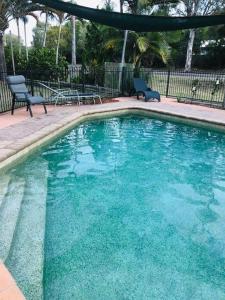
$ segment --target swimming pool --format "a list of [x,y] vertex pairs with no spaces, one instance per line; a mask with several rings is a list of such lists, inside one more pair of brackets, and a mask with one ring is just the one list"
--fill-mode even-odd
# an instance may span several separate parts
[[[225,135],[193,127],[135,115],[126,116],[85,122],[34,155],[5,175],[4,181],[9,177],[10,191],[15,193],[21,206],[14,210],[18,216],[6,262],[28,299],[40,299],[43,293],[45,299],[210,299],[225,299],[225,152]],[[9,190],[5,197],[10,202]],[[42,286],[42,271],[44,273]]]

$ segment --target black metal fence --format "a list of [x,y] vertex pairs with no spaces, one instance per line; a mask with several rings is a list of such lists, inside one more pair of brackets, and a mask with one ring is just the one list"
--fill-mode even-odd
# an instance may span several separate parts
[[188,73],[181,70],[156,70],[141,69],[139,76],[146,80],[151,87],[167,97],[175,97],[179,102],[183,102],[201,104],[209,105],[209,106],[221,108],[225,108],[225,72],[207,72],[193,71]]
[[[117,70],[89,69],[78,68],[70,70],[66,69],[58,74],[49,74],[47,70],[41,70],[38,73],[31,70],[20,72],[18,70],[17,74],[24,75],[26,79],[26,84],[29,91],[34,95],[42,94],[48,101],[52,93],[51,91],[40,84],[40,82],[54,90],[63,89],[71,89],[79,91],[77,92],[90,93],[94,93],[100,95],[104,99],[117,97],[121,94],[119,90],[118,83],[119,74]],[[12,72],[8,72],[8,74],[0,74],[0,113],[8,111],[11,109],[12,101],[12,96],[8,88],[6,80],[6,75],[13,75]],[[17,103],[16,108],[21,107],[22,103]]]
[[[54,74],[49,74],[48,70],[40,70],[40,72],[32,72],[32,70],[22,73],[26,78],[28,87],[33,94],[42,94],[47,100],[50,95],[50,91],[38,84],[41,82],[53,89],[65,89],[69,88],[84,92],[90,92],[98,94],[103,98],[112,98],[124,95],[128,96],[132,94],[133,84],[133,78],[137,76],[144,79],[151,88],[158,91],[163,95],[169,97],[174,97],[181,102],[196,103],[208,105],[220,108],[225,108],[225,72],[203,72],[195,71],[187,73],[181,70],[149,69],[145,68],[141,68],[138,73],[133,70],[125,68],[122,69],[118,68],[111,69],[107,68],[78,68],[65,69],[60,75]],[[10,110],[11,106],[11,96],[5,80],[6,74],[0,74],[0,112],[4,112]],[[17,104],[18,108],[22,104]]]

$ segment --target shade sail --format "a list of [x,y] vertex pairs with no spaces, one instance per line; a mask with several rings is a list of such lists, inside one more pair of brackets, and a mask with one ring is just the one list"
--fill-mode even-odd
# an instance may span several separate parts
[[33,2],[39,3],[47,6],[76,16],[82,18],[102,24],[114,27],[119,29],[140,32],[167,31],[195,28],[225,24],[225,15],[205,16],[181,17],[148,16],[116,13],[117,12],[109,12],[104,10],[94,9],[58,0],[33,0]]

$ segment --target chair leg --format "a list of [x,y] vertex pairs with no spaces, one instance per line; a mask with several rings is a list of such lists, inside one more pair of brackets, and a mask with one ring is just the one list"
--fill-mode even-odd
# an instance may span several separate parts
[[15,102],[14,96],[12,102],[11,115],[13,115],[14,114]]
[[29,106],[27,105],[26,111],[30,110],[29,109]]
[[26,105],[28,106],[28,109],[30,113],[30,116],[33,117],[32,108],[31,110],[31,105],[30,104]]
[[45,103],[43,103],[43,107],[44,107],[45,114],[47,114],[47,109]]

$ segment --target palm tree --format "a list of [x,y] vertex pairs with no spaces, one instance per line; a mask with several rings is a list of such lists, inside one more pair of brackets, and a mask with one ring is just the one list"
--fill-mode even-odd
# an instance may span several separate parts
[[[171,48],[169,44],[169,41],[166,36],[161,33],[156,32],[152,33],[144,33],[142,34],[134,32],[130,32],[129,39],[127,43],[129,56],[130,60],[127,62],[133,63],[135,68],[135,69],[139,69],[143,60],[147,57],[150,65],[153,63],[155,56],[165,64],[168,65],[170,61],[171,55]],[[106,49],[110,48],[116,51],[119,49],[122,42],[121,36],[117,36],[106,42],[105,47]]]
[[19,43],[19,55],[21,55],[22,48],[21,47],[21,40],[20,25],[19,20],[20,22],[20,18],[24,24],[25,19],[23,18],[26,17],[28,15],[30,15],[36,19],[38,23],[38,21],[37,16],[32,12],[41,8],[37,5],[25,0],[26,1],[16,1],[18,2],[14,10],[13,11],[13,17],[15,18],[17,26],[17,31]]
[[68,17],[68,15],[61,11],[58,11],[54,10],[54,14],[56,15],[59,25],[58,37],[57,41],[56,54],[56,64],[58,64],[59,60],[59,49],[61,37],[62,27],[63,23]]
[[17,31],[17,35],[19,43],[19,55],[21,55],[22,48],[21,45],[21,37],[20,30],[19,17],[14,18],[16,19]]
[[[122,76],[122,72],[125,62],[126,46],[127,44],[128,34],[128,30],[125,30],[124,33],[124,39],[122,52],[121,61],[119,76],[118,88],[120,91],[121,85]],[[123,13],[123,10],[124,0],[120,0],[120,13]]]
[[165,37],[162,33],[155,32],[153,33],[148,33],[144,35],[138,35],[137,33],[133,33],[135,40],[135,46],[136,50],[134,53],[134,58],[135,69],[139,70],[142,61],[146,56],[151,57],[149,58],[153,60],[150,63],[152,64],[154,57],[156,57],[160,59],[165,65],[168,65],[171,55],[171,48],[167,41]]
[[[123,13],[123,6],[126,5],[128,6],[128,9],[131,13],[136,14],[141,14],[146,11],[151,14],[154,11],[152,10],[155,5],[162,5],[160,4],[167,5],[175,2],[175,3],[179,0],[120,0],[120,12]],[[119,79],[119,91],[120,89],[122,77],[122,70],[125,63],[125,59],[126,49],[129,31],[125,30],[124,34],[124,38],[122,54],[121,61],[121,69]]]
[[[38,5],[34,5],[29,2],[30,1],[24,0],[1,0],[0,3],[0,69],[1,77],[2,79],[5,75],[6,71],[6,65],[4,51],[3,39],[5,31],[8,27],[10,21],[18,16],[19,17],[23,16],[34,10],[37,10],[41,7]],[[23,7],[24,8],[23,13],[21,13],[21,7]]]
[[76,17],[74,16],[71,17],[72,29],[72,66],[76,66]]
[[56,64],[58,64],[59,60],[59,50],[61,37],[62,27],[63,23],[69,18],[69,15],[61,11],[54,9],[50,9],[48,13],[55,17],[56,20],[58,21],[59,25],[57,41],[56,52]]
[[27,16],[23,16],[21,19],[24,25],[24,32],[25,42],[26,56],[27,62],[29,58],[28,50],[27,41],[27,35],[26,26],[28,22],[28,20]]
[[41,14],[45,13],[45,24],[44,29],[43,42],[42,46],[45,47],[46,47],[47,35],[48,27],[48,23],[49,19],[53,20],[55,17],[54,13],[51,11],[52,9],[46,6],[44,6],[41,11]]
[[[34,14],[35,13],[29,12],[25,15],[20,17],[21,21],[22,20],[24,27],[24,32],[25,42],[26,58],[28,62],[29,56],[28,50],[27,39],[27,33],[26,26],[28,22],[28,15],[31,16],[36,19],[36,20],[38,24],[38,19],[36,15]],[[22,15],[22,10],[21,13]],[[20,46],[21,48],[21,45]]]
[[9,21],[13,19],[12,15],[16,4],[16,1],[4,0],[0,2],[0,77],[1,79],[4,78],[6,71],[6,65],[4,52],[4,48],[3,39],[5,30],[8,28]]
[[44,13],[45,13],[46,17],[45,15],[45,23],[44,32],[43,41],[43,45],[41,46],[46,47],[46,40],[47,36],[48,24],[49,12],[48,8],[44,8],[41,13],[41,14]]

